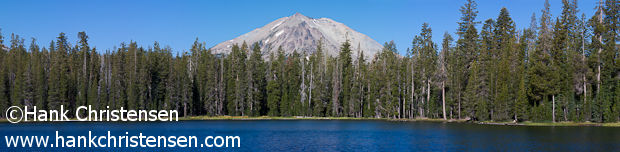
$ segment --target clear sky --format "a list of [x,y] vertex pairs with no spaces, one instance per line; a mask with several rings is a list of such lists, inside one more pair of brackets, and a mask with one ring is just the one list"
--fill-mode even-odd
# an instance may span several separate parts
[[[162,46],[169,46],[176,52],[187,51],[197,37],[211,47],[221,42],[234,38],[282,17],[289,16],[297,12],[312,18],[329,18],[342,23],[357,31],[365,34],[382,44],[393,39],[401,53],[410,47],[413,36],[419,34],[422,23],[427,22],[432,26],[434,42],[440,43],[444,32],[448,32],[454,36],[460,16],[459,8],[464,4],[466,0],[288,0],[249,0],[237,1],[233,0],[205,1],[142,0],[130,1],[108,0],[60,0],[56,1],[42,0],[15,0],[0,2],[0,27],[5,38],[5,44],[9,43],[11,33],[15,33],[26,39],[26,44],[30,44],[30,37],[37,37],[37,43],[46,47],[61,32],[65,32],[73,45],[77,42],[77,32],[86,31],[91,46],[95,46],[100,50],[112,49],[122,42],[137,41],[140,46],[149,47],[157,40]],[[507,7],[519,30],[528,26],[533,12],[539,17],[545,0],[478,0],[478,21],[483,21],[489,18],[496,18],[501,8]],[[578,0],[579,14],[585,13],[588,19],[593,13],[597,0]],[[557,17],[561,11],[561,0],[550,0],[552,15]]]

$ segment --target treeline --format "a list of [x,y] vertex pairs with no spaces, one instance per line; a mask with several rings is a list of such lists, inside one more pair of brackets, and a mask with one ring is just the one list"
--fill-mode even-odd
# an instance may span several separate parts
[[598,5],[596,14],[588,18],[578,15],[576,0],[563,0],[562,14],[553,19],[547,1],[539,19],[534,14],[529,28],[518,30],[507,9],[503,8],[496,19],[488,19],[483,22],[476,21],[477,5],[473,0],[469,0],[460,10],[462,15],[457,32],[458,40],[446,33],[440,45],[432,41],[431,27],[425,23],[404,56],[399,54],[393,42],[385,43],[383,50],[370,59],[365,59],[362,51],[354,49],[348,41],[341,44],[339,56],[327,56],[320,43],[312,54],[293,53],[287,54],[280,48],[278,52],[263,54],[258,44],[233,45],[229,54],[214,54],[196,39],[189,52],[174,55],[169,47],[161,47],[156,41],[151,47],[143,48],[134,42],[124,43],[114,50],[100,51],[89,46],[87,33],[79,32],[77,44],[72,46],[63,32],[46,47],[37,45],[33,37],[29,48],[25,48],[24,39],[12,34],[9,46],[4,46],[0,37],[0,107],[5,110],[9,106],[36,106],[43,109],[56,109],[63,104],[70,109],[80,105],[92,105],[96,108],[163,109],[175,109],[185,116],[205,115],[282,116],[323,116],[401,118],[433,118],[508,121],[578,121],[615,122],[620,119],[620,83],[618,58],[619,4],[618,0],[608,0]]

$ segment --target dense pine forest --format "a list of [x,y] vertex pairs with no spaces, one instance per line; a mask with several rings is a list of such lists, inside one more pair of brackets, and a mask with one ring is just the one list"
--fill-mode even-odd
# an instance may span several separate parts
[[296,53],[287,54],[280,48],[278,52],[263,54],[258,44],[235,44],[229,54],[214,54],[197,38],[189,51],[174,51],[156,42],[145,48],[134,42],[124,43],[112,50],[99,50],[90,46],[86,32],[79,32],[74,45],[63,32],[47,46],[39,46],[33,37],[27,49],[24,38],[11,33],[10,41],[5,44],[0,33],[0,110],[13,106],[36,106],[40,109],[57,109],[61,104],[70,108],[82,105],[91,105],[97,109],[125,107],[131,109],[177,109],[182,116],[208,115],[263,116],[363,117],[412,119],[417,118],[430,118],[508,121],[569,121],[616,122],[620,120],[620,67],[619,48],[620,4],[618,0],[608,0],[596,4],[597,13],[589,17],[579,14],[576,0],[563,0],[562,13],[553,18],[547,1],[539,16],[533,14],[528,28],[518,30],[507,9],[503,8],[495,19],[477,20],[477,4],[470,0],[459,10],[462,14],[456,34],[444,33],[442,42],[433,42],[431,24],[422,24],[420,34],[413,38],[411,48],[399,54],[393,42],[385,43],[382,51],[370,58],[364,58],[363,52],[348,42],[343,42],[338,56],[329,56],[319,43],[312,54]]

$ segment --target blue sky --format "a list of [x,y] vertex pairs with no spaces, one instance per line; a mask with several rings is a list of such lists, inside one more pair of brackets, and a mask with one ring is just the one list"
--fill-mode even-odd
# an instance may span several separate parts
[[[73,45],[77,40],[77,32],[86,31],[90,38],[89,43],[101,50],[112,49],[122,42],[137,41],[140,46],[148,47],[157,41],[164,46],[169,46],[176,52],[187,51],[197,36],[210,47],[260,27],[279,18],[292,15],[296,12],[315,18],[327,17],[346,25],[357,31],[365,34],[382,44],[393,39],[401,53],[410,47],[413,36],[419,34],[422,23],[427,22],[432,26],[434,42],[440,43],[444,32],[448,32],[454,36],[460,16],[459,8],[464,4],[465,0],[312,0],[305,1],[297,0],[269,0],[253,1],[249,0],[235,1],[231,0],[211,1],[186,1],[146,0],[128,1],[106,0],[67,0],[49,1],[21,0],[17,1],[0,1],[0,26],[6,45],[12,32],[26,38],[26,44],[30,44],[30,37],[37,37],[37,43],[47,47],[50,41],[55,39],[60,32],[65,32]],[[478,21],[483,21],[489,18],[496,18],[501,8],[507,7],[519,30],[529,26],[532,12],[539,16],[545,0],[478,0]],[[580,14],[585,13],[588,18],[593,14],[597,0],[578,0]],[[561,11],[561,0],[550,0],[552,15],[557,16]]]

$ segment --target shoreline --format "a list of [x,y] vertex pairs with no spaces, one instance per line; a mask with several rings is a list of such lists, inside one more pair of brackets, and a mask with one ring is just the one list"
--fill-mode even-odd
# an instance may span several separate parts
[[214,120],[241,120],[239,121],[248,120],[369,120],[392,121],[415,122],[431,122],[454,123],[468,123],[482,125],[510,126],[548,126],[552,127],[557,126],[585,126],[608,127],[620,127],[620,122],[607,123],[585,122],[555,122],[557,123],[549,122],[533,122],[529,121],[521,122],[516,123],[508,121],[503,121],[499,122],[495,121],[468,121],[464,119],[451,119],[443,120],[445,119],[427,118],[403,119],[381,118],[366,118],[344,117],[309,117],[299,116],[281,117],[261,116],[257,117],[239,116],[193,116],[189,117],[183,117],[179,118],[179,121]]
[[[188,117],[180,117],[178,121],[199,121],[222,120],[242,121],[261,120],[367,120],[390,121],[415,122],[430,122],[453,123],[467,123],[481,125],[511,126],[531,126],[554,127],[571,126],[576,127],[583,126],[606,127],[620,127],[620,122],[607,123],[585,122],[535,122],[527,121],[514,123],[516,122],[504,121],[500,122],[494,121],[470,121],[463,119],[451,119],[443,120],[445,119],[427,118],[404,119],[382,118],[367,118],[345,117],[317,117],[295,116],[284,117],[280,116],[275,117],[269,116],[260,116],[256,117],[242,116],[190,116]],[[8,120],[4,118],[0,118],[0,123],[8,123]]]

